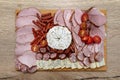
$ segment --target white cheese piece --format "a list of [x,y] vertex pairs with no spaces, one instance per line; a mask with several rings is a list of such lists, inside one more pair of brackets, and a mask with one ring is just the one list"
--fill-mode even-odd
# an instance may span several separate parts
[[70,31],[65,27],[59,26],[55,26],[49,30],[47,34],[47,41],[49,46],[53,48],[62,50],[67,49],[70,45],[72,40],[72,36]]
[[99,67],[99,62],[94,62],[96,63],[96,67],[99,68],[100,66]]
[[96,68],[96,63],[95,62],[90,64],[90,68]]
[[78,69],[82,69],[83,68],[79,63],[78,61],[77,63],[77,67]]
[[100,66],[104,66],[105,65],[105,61],[103,57],[103,60],[100,62],[99,63]]

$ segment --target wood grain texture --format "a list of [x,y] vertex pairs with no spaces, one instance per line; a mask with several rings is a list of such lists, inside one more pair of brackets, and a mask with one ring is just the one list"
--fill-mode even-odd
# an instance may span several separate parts
[[[120,50],[119,52],[120,46],[120,10],[120,0],[84,0],[86,1],[80,0],[10,0],[4,1],[6,0],[0,0],[0,80],[87,80],[91,78],[93,80],[120,80]],[[15,39],[15,11],[16,9],[20,9],[28,7],[35,7],[39,9],[56,9],[60,8],[62,9],[69,8],[76,9],[74,8],[86,9],[92,6],[95,6],[100,9],[106,9],[107,11],[107,27],[108,25],[107,34],[107,64],[108,68],[106,72],[64,72],[39,72],[32,74],[24,74],[20,72],[15,71],[14,64],[14,57]]]

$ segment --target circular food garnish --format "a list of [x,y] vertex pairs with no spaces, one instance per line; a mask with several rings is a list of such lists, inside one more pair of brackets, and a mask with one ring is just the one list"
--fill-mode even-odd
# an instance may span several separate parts
[[65,27],[59,26],[55,26],[49,30],[47,34],[47,38],[48,46],[50,46],[52,48],[62,50],[66,49],[70,46],[72,39],[71,32]]

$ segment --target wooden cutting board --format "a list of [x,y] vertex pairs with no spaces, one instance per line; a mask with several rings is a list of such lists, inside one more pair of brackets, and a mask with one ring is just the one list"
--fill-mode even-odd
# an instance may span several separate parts
[[[105,37],[104,44],[104,55],[105,65],[101,67],[93,69],[90,68],[86,69],[74,69],[68,68],[58,69],[44,70],[38,70],[41,71],[106,71],[107,69],[107,39]],[[52,10],[48,9],[42,9],[40,11],[42,14],[46,13],[50,13],[48,12],[52,13],[53,16],[54,14],[56,11],[57,10],[54,10],[50,9]],[[107,11],[105,10],[101,10],[102,14],[103,12],[107,17]],[[18,8],[16,11],[16,17],[17,15],[20,11]],[[107,33],[107,25],[105,23],[105,30]]]

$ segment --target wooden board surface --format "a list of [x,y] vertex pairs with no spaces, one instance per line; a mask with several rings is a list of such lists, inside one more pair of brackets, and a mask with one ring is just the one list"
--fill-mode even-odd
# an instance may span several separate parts
[[[0,0],[0,80],[91,80],[120,80],[120,57],[120,50],[119,52],[120,46],[120,14],[120,0],[84,0],[86,1],[80,0],[6,0]],[[66,72],[65,71],[59,72],[39,72],[32,74],[24,74],[15,70],[14,64],[14,60],[15,36],[15,10],[24,8],[31,7],[31,6],[40,9],[56,9],[60,8],[63,9],[68,8],[73,9],[78,8],[83,9],[87,9],[92,6],[95,6],[100,9],[106,9],[107,11],[107,27],[108,25],[107,32],[107,71],[105,72],[72,72],[74,71]]]

